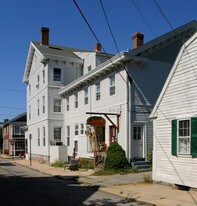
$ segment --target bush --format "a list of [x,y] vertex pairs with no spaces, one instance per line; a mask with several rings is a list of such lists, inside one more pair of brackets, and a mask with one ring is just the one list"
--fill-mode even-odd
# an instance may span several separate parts
[[152,167],[152,163],[153,155],[152,157],[153,151],[154,150],[150,149],[147,154],[147,161]]
[[122,170],[127,169],[130,167],[127,159],[125,155],[125,151],[122,148],[117,142],[113,142],[109,147],[107,152],[107,156],[105,161],[104,170],[107,171],[113,171],[118,172]]
[[79,168],[84,169],[94,169],[94,164],[93,160],[84,158],[79,158],[77,165]]
[[56,167],[64,167],[65,163],[63,162],[56,161],[56,162],[50,164],[51,166]]

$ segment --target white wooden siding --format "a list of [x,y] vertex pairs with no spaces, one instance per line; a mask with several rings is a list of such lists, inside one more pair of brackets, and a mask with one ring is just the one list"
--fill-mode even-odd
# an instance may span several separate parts
[[197,69],[197,39],[194,40],[184,51],[179,62],[178,63],[177,67],[163,96],[158,109],[157,110],[157,118],[154,122],[154,151],[153,174],[153,180],[167,182],[172,184],[176,184],[185,185],[197,188],[197,175],[196,171],[197,167],[197,158],[192,158],[188,155],[184,155],[176,157],[171,155],[171,120],[177,118],[186,117],[197,116],[197,100],[196,96],[197,86],[197,75],[196,77]]

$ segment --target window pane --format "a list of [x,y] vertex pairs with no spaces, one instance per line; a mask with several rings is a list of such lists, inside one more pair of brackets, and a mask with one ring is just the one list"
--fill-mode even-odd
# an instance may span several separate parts
[[189,149],[189,138],[179,138],[179,153],[182,154],[188,154],[190,150]]
[[57,68],[54,68],[54,72],[53,79],[55,81],[61,81],[61,69]]
[[179,130],[179,135],[180,137],[189,136],[190,134],[190,124],[189,120],[181,120],[183,121],[179,121],[179,127],[178,132]]
[[54,139],[57,140],[61,141],[61,129],[59,126],[58,128],[54,128]]
[[54,112],[61,112],[61,100],[54,100]]

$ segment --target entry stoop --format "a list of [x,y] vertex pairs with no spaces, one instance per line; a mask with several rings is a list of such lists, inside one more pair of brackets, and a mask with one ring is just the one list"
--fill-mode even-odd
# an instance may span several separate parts
[[151,170],[151,168],[149,164],[145,161],[145,158],[132,158],[130,162],[132,167],[138,169],[140,171],[147,171]]

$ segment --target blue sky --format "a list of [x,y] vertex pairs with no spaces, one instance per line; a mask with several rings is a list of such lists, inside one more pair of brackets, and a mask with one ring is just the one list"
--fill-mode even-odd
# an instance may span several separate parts
[[[0,13],[1,61],[0,90],[0,121],[13,118],[26,110],[26,86],[22,81],[25,64],[30,41],[40,41],[40,29],[42,26],[50,28],[50,43],[63,46],[92,50],[95,43],[97,42],[81,16],[72,0],[36,0],[32,1],[22,0],[1,0]],[[120,52],[131,48],[131,35],[137,31],[144,33],[146,42],[165,33],[170,31],[171,29],[157,7],[154,0],[106,0],[102,0],[107,16]],[[107,52],[112,53],[117,53],[116,49],[113,43],[112,38],[103,14],[100,0],[76,0],[81,9],[98,38]],[[196,20],[196,16],[197,0],[157,0],[157,2],[162,9],[165,15],[174,29],[193,20]],[[134,1],[140,11],[148,23],[155,35],[155,37],[152,33],[132,2]]]

